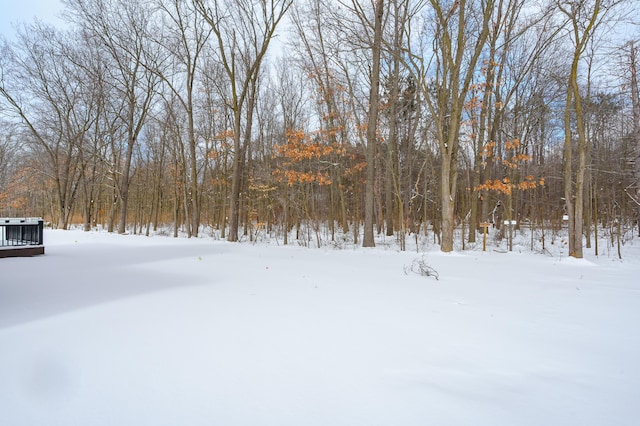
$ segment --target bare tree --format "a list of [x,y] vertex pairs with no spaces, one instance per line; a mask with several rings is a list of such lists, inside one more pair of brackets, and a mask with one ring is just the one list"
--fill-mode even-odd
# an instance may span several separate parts
[[[587,136],[585,126],[585,119],[582,96],[579,84],[579,67],[582,57],[598,26],[603,22],[604,16],[620,2],[615,0],[596,0],[576,2],[558,0],[556,4],[558,8],[567,20],[569,37],[573,45],[573,49],[567,83],[567,92],[564,116],[564,166],[563,170],[565,203],[568,217],[569,233],[569,255],[578,258],[583,258],[584,197],[585,173],[587,163]],[[578,154],[576,170],[573,174],[573,141],[572,115],[576,116],[575,120]]]
[[[232,2],[223,2],[216,0],[212,3],[205,0],[193,0],[194,6],[210,25],[218,44],[218,54],[231,85],[231,98],[227,102],[234,115],[234,152],[228,241],[238,241],[238,236],[241,183],[246,152],[243,140],[250,140],[254,97],[257,80],[260,74],[262,62],[278,25],[292,3],[292,0],[270,0],[259,2],[248,0],[240,0]],[[243,130],[243,116],[245,120],[245,125]]]
[[71,58],[76,48],[71,34],[64,33],[44,24],[37,22],[28,26],[19,34],[17,44],[13,49],[7,46],[3,48],[8,63],[3,64],[0,77],[0,95],[7,101],[16,117],[21,121],[25,136],[31,143],[31,149],[39,154],[37,158],[42,164],[42,171],[52,181],[57,207],[54,213],[59,228],[66,229],[72,215],[83,169],[78,152],[82,150],[85,137],[94,120],[96,104],[92,100],[89,88],[84,82],[88,76]]
[[90,231],[92,224],[96,221],[98,214],[98,204],[96,200],[99,196],[105,183],[107,171],[104,160],[107,156],[108,145],[103,138],[109,125],[107,117],[107,72],[100,47],[86,32],[78,31],[75,35],[76,43],[65,50],[65,56],[79,70],[74,76],[73,83],[82,88],[82,98],[84,103],[89,106],[87,120],[89,125],[80,142],[76,153],[81,170],[80,182],[81,188],[81,205],[84,218],[84,231]]
[[458,180],[458,158],[460,143],[460,132],[464,107],[480,56],[484,49],[490,30],[490,24],[494,13],[495,0],[480,0],[445,2],[430,0],[432,16],[433,44],[435,50],[431,53],[426,50],[422,56],[416,51],[411,52],[413,69],[422,87],[429,112],[434,122],[436,140],[439,146],[440,160],[440,201],[442,213],[442,228],[441,251],[448,252],[453,250],[455,218],[455,203]]
[[134,150],[147,119],[156,91],[159,79],[155,73],[151,72],[144,64],[155,63],[155,58],[149,43],[149,27],[153,17],[153,12],[148,3],[123,0],[63,0],[67,7],[69,18],[101,42],[112,63],[110,83],[120,99],[112,104],[112,108],[125,128],[126,136],[121,170],[116,174],[120,211],[118,226],[118,233],[126,233],[129,194],[132,172],[132,161]]
[[631,78],[631,91],[633,114],[633,136],[635,140],[635,156],[634,160],[635,166],[634,170],[635,174],[635,180],[636,192],[634,200],[638,207],[637,218],[638,236],[640,236],[640,98],[638,85],[637,68],[638,59],[637,56],[638,48],[636,47],[634,42],[629,42],[629,49],[630,53],[629,58],[629,62]]
[[[4,120],[0,115],[0,216],[9,215],[11,211],[11,202],[12,195],[9,189],[10,179],[16,168],[16,164],[18,149],[18,144],[15,137],[14,124]],[[0,114],[2,114],[2,106],[0,103]]]
[[[375,170],[375,163],[378,140],[378,136],[377,132],[378,126],[379,96],[380,76],[380,66],[383,31],[384,4],[383,0],[376,0],[374,9],[373,36],[371,47],[372,55],[372,63],[370,77],[369,104],[367,130],[367,146],[366,155],[367,161],[366,178],[365,201],[365,219],[364,224],[363,247],[375,247],[374,234],[374,202]],[[366,14],[354,0],[354,8],[358,8],[361,19],[366,22]]]
[[385,219],[386,235],[391,237],[394,233],[394,217],[396,213],[393,205],[397,197],[400,210],[398,217],[398,225],[404,234],[401,192],[399,179],[398,156],[399,122],[399,117],[403,111],[400,96],[401,87],[402,57],[405,46],[406,27],[409,23],[411,12],[408,0],[392,0],[390,4],[390,13],[392,21],[389,25],[391,33],[388,37],[389,41],[385,45],[385,52],[389,57],[387,91],[388,89],[388,115],[389,119],[388,126],[389,136],[386,144],[387,148],[385,166]]
[[199,178],[201,174],[199,170],[195,117],[195,93],[199,62],[212,30],[202,18],[200,14],[186,2],[178,0],[157,0],[162,13],[162,24],[165,34],[155,39],[169,56],[168,59],[160,57],[160,63],[152,65],[152,70],[161,78],[185,111],[187,121],[186,125],[189,165],[188,169],[190,186],[189,194],[191,215],[188,230],[188,236],[198,236],[200,221],[200,199]]

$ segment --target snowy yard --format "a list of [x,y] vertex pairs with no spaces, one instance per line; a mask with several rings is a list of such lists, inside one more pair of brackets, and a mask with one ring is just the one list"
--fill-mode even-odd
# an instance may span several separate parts
[[640,250],[629,251],[622,261],[606,257],[579,260],[531,253],[466,252],[445,254],[430,250],[425,259],[439,274],[440,280],[403,272],[419,254],[388,249],[310,249],[292,246],[233,244],[204,238],[195,240],[115,235],[74,231],[45,231],[46,256],[0,260],[0,424],[10,426],[43,425],[220,425],[370,426],[475,425],[638,425],[640,408]]

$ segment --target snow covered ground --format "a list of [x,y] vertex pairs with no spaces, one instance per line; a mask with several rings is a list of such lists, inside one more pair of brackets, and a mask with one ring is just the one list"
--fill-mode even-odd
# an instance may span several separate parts
[[423,259],[439,273],[440,280],[404,272],[420,254],[389,249],[311,249],[293,246],[234,244],[213,240],[109,235],[97,232],[45,231],[46,256],[0,260],[0,424],[10,426],[43,425],[251,425],[414,426],[431,425],[638,425],[640,414],[640,249],[628,248],[622,260],[606,257],[581,260],[523,252],[469,251],[447,254],[429,250]]

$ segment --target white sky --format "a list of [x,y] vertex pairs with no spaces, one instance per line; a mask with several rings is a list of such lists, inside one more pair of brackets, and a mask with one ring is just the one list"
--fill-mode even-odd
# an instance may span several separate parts
[[59,22],[58,16],[63,8],[60,0],[0,0],[0,34],[10,39],[15,32],[13,24],[32,21],[36,17],[46,22],[53,23]]

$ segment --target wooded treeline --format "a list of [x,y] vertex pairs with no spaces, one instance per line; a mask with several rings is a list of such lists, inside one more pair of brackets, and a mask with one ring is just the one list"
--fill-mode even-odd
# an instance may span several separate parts
[[[517,226],[569,228],[569,254],[582,258],[583,240],[588,248],[598,227],[640,227],[640,102],[637,79],[640,13],[631,0],[532,1],[520,0],[369,0],[365,1],[275,0],[65,0],[64,29],[38,21],[23,24],[2,44],[0,58],[0,216],[42,216],[61,229],[81,221],[87,230],[99,225],[116,232],[148,233],[169,225],[192,236],[211,228],[232,242],[262,232],[303,240],[326,229],[330,238],[349,233],[357,243],[372,246],[374,232],[396,237],[402,244],[410,233],[429,233],[446,251],[476,240],[481,223],[515,222]],[[462,230],[465,239],[454,242],[454,229]]]

